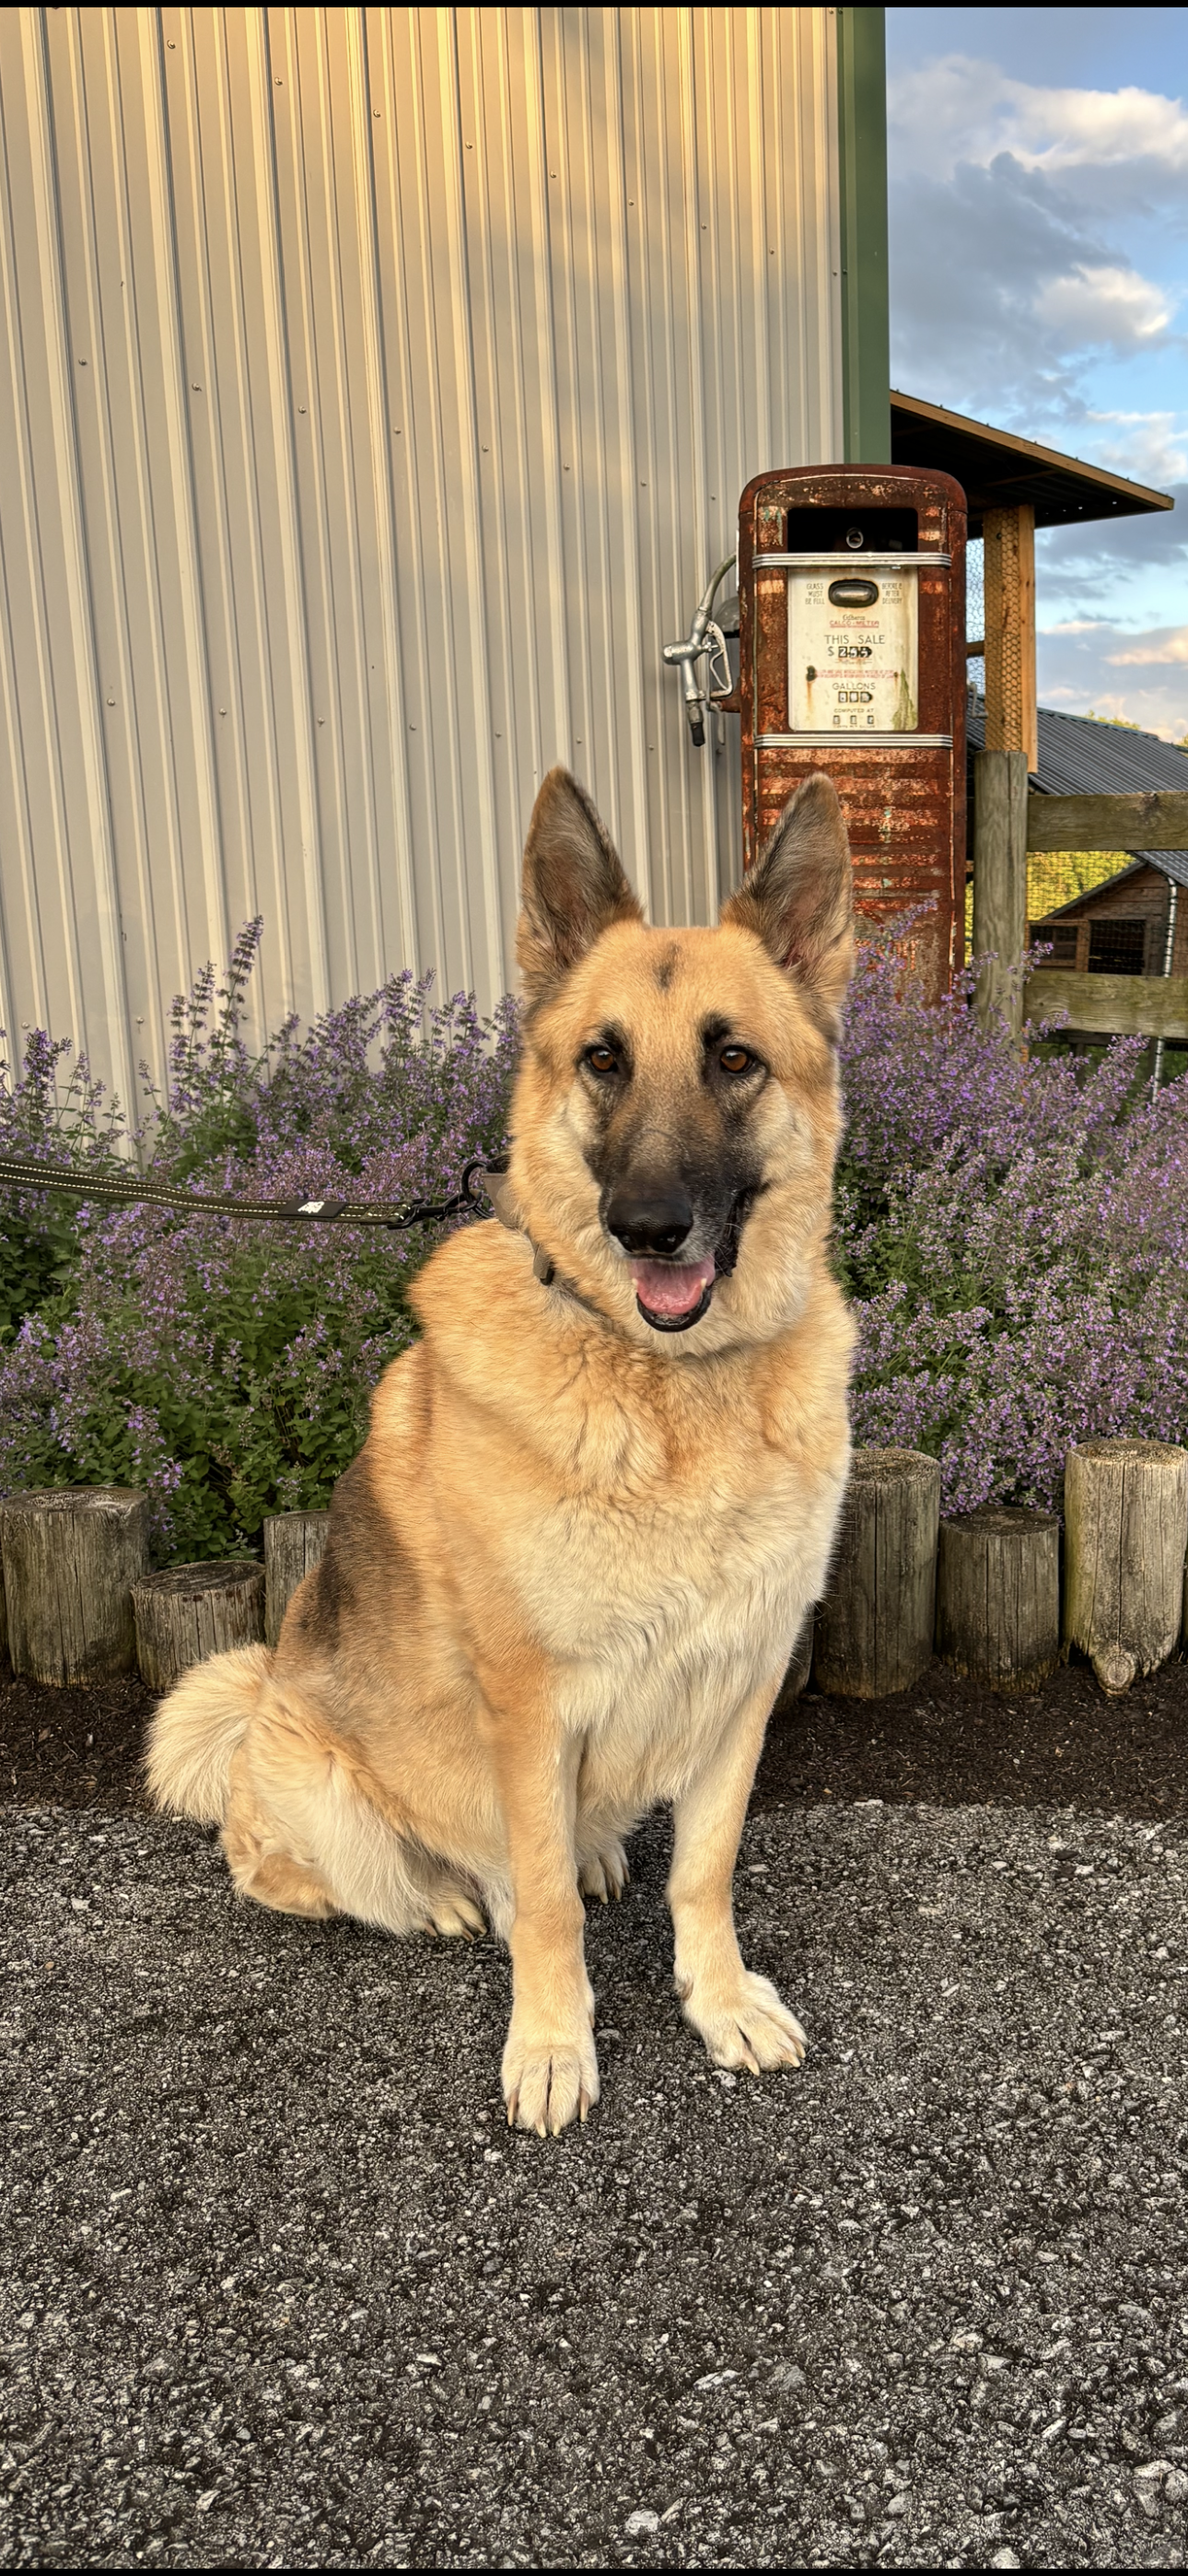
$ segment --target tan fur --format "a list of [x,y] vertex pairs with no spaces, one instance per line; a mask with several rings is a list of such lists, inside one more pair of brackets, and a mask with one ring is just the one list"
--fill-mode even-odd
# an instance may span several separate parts
[[[521,948],[530,1002],[514,1104],[510,1185],[525,1231],[485,1223],[460,1231],[435,1253],[413,1291],[423,1336],[380,1381],[365,1449],[334,1492],[328,1555],[291,1602],[278,1649],[215,1658],[186,1677],[155,1719],[148,1774],[159,1803],[219,1823],[236,1886],[266,1904],[314,1916],[341,1909],[392,1931],[473,1932],[486,1916],[512,1950],[513,2009],[502,2071],[510,2118],[544,2132],[582,2115],[599,2093],[580,1893],[618,1893],[626,1873],[622,1839],[657,1801],[674,1804],[671,1890],[678,1992],[715,2063],[754,2069],[800,2062],[804,2036],[772,1986],[744,1970],[731,1919],[731,1875],[764,1727],[799,1628],[823,1585],[848,1464],[846,1392],[852,1330],[825,1257],[840,1106],[831,1039],[849,971],[848,856],[832,789],[816,780],[717,930],[649,931],[587,800],[557,771],[542,790],[529,839]],[[630,1048],[621,1154],[678,1152],[712,1166],[731,1117],[761,1177],[732,1276],[719,1278],[708,1313],[687,1332],[662,1334],[645,1321],[593,1167],[618,1134],[583,1056],[609,1020]],[[716,1109],[703,1032],[725,1021],[767,1069],[746,1113]],[[534,1275],[534,1246],[556,1263],[556,1285]]]

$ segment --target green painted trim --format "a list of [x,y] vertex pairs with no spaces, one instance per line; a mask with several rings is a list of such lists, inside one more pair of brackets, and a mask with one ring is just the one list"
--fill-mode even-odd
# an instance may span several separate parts
[[872,7],[840,7],[836,9],[840,184],[844,461],[868,464],[890,463],[889,334],[885,10]]

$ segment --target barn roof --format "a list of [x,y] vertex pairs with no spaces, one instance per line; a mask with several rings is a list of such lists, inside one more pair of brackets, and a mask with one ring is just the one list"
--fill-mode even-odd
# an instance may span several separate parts
[[[1060,713],[1041,706],[1037,711],[1038,765],[1032,784],[1041,793],[1057,795],[1125,793],[1167,788],[1188,793],[1188,753],[1155,735],[1089,718]],[[982,699],[972,699],[967,716],[967,738],[971,751],[984,749],[985,708]]]
[[951,473],[966,491],[970,538],[981,536],[983,513],[990,508],[1027,503],[1034,507],[1036,527],[1096,521],[1173,508],[1173,496],[987,424],[892,389],[890,396],[893,462]]

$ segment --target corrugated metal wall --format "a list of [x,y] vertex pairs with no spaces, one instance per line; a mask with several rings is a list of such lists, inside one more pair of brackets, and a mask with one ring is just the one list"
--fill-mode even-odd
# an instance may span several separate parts
[[0,9],[0,1006],[10,1033],[32,1022],[76,1039],[128,1098],[140,1055],[161,1066],[171,997],[258,910],[265,918],[265,1013],[311,1012],[409,962],[491,1000],[509,981],[522,831],[539,776],[560,757],[589,782],[657,919],[705,919],[738,863],[737,752],[692,751],[660,645],[682,631],[709,568],[733,544],[736,497],[754,471],[842,453],[834,11],[822,9],[89,9]]

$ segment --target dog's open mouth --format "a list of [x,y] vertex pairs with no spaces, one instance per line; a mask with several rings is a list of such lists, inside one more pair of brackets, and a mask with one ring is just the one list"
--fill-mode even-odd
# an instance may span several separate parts
[[630,1266],[639,1310],[646,1322],[656,1330],[670,1332],[687,1330],[709,1310],[717,1267],[712,1253],[695,1264],[681,1265],[668,1262],[633,1259]]
[[668,1261],[633,1258],[630,1264],[639,1312],[654,1330],[679,1333],[693,1327],[709,1310],[716,1280],[731,1278],[737,1263],[741,1231],[761,1185],[752,1184],[737,1192],[718,1249],[695,1263],[682,1265]]

